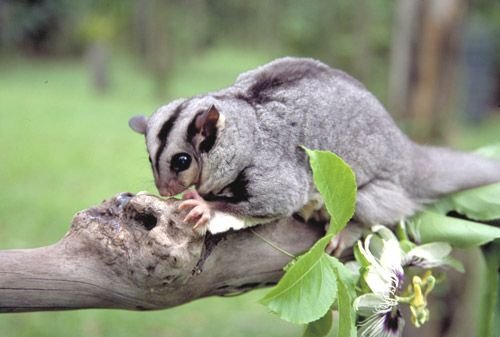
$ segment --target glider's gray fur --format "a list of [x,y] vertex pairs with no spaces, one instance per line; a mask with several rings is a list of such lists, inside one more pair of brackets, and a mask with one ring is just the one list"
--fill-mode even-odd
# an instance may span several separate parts
[[[133,129],[140,132],[144,130],[157,186],[171,193],[177,193],[194,183],[199,193],[216,209],[243,216],[266,219],[287,216],[302,209],[314,197],[315,191],[306,155],[300,146],[331,151],[343,158],[355,172],[358,186],[357,207],[354,219],[365,224],[383,223],[390,224],[410,215],[426,203],[446,193],[500,181],[500,163],[474,155],[441,148],[417,145],[408,139],[399,129],[379,101],[359,82],[343,72],[311,59],[286,57],[240,75],[233,85],[216,92],[175,101],[159,109],[149,120],[137,116],[130,123]],[[183,151],[194,157],[190,169],[177,174],[171,170],[170,161],[173,155]],[[213,105],[220,115],[216,123],[202,133],[203,117]]]

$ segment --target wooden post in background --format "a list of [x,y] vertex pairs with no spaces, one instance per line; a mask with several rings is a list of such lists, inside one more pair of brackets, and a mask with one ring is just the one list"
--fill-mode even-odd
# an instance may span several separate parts
[[405,120],[412,126],[409,132],[412,137],[418,141],[424,142],[431,141],[441,143],[446,142],[451,128],[453,109],[453,98],[456,87],[456,76],[459,54],[460,29],[467,6],[467,0],[442,0],[438,1],[426,0],[422,1],[402,0],[398,4],[393,32],[390,73],[389,96],[389,106],[399,118]]

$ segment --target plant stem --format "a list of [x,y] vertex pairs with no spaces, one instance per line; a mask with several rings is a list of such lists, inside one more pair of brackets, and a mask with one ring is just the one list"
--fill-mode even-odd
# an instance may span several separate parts
[[403,241],[404,240],[409,241],[409,239],[406,230],[406,225],[404,221],[405,220],[403,220],[399,222],[396,227],[395,233],[399,240],[399,241]]
[[495,337],[500,336],[495,326],[495,319],[500,319],[499,313],[497,309],[499,279],[499,274],[498,270],[500,265],[500,241],[497,240],[482,248],[486,263],[485,288],[481,302],[481,320],[479,324],[479,331],[478,336],[489,337]]
[[290,257],[294,259],[296,258],[294,255],[279,247],[256,232],[252,229],[251,232],[265,242],[275,249]]

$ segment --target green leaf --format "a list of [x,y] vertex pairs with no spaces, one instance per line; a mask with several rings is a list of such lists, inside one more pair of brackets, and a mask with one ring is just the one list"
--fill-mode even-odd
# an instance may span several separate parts
[[453,193],[441,199],[435,204],[432,207],[439,212],[445,214],[452,210],[464,215],[473,220],[486,221],[500,218],[500,183],[497,183],[454,193]]
[[296,263],[290,266],[285,274],[276,286],[269,291],[260,301],[281,318],[292,323],[301,324],[312,322],[324,316],[336,299],[337,289],[336,278],[329,260],[329,256],[323,251],[333,235],[327,235],[321,239],[306,253],[302,255],[297,259]]
[[482,250],[486,261],[486,274],[484,280],[485,283],[480,307],[481,312],[479,326],[479,332],[478,336],[490,337],[494,337],[498,331],[495,327],[495,318],[499,318],[498,314],[496,315],[498,304],[497,305],[499,287],[500,283],[498,270],[500,266],[500,240]]
[[355,296],[356,294],[355,290],[355,286],[357,282],[357,277],[337,258],[333,256],[328,256],[329,260],[332,265],[332,268],[338,272],[340,277],[346,285],[349,290],[350,290],[351,294],[351,296]]
[[453,246],[461,248],[465,248],[482,245],[495,239],[500,237],[500,228],[486,225],[471,221],[451,217],[441,214],[429,211],[424,211],[418,213],[409,219],[407,229],[409,234],[418,242],[423,243],[439,241],[448,242]]
[[355,324],[356,318],[356,313],[352,304],[353,300],[356,296],[356,288],[357,278],[345,265],[336,258],[332,256],[329,256],[330,262],[337,278],[338,288],[338,300],[337,307],[339,314],[339,319],[338,336],[356,336],[356,328]]
[[465,269],[462,262],[459,260],[458,260],[451,256],[449,256],[444,259],[444,265],[446,265],[452,268],[461,273],[465,273]]
[[[500,183],[489,185],[453,193],[441,199],[435,204],[431,208],[436,211],[445,214],[450,211],[454,210],[474,220],[486,221],[500,218]],[[500,159],[500,143],[496,143],[479,149],[475,152],[483,156]]]
[[356,336],[355,327],[355,314],[354,309],[352,305],[352,298],[350,293],[348,287],[340,275],[341,274],[337,268],[336,271],[338,291],[338,309],[339,317],[338,336]]
[[324,316],[318,320],[312,322],[307,325],[303,335],[303,337],[326,337],[331,330],[333,320],[332,313],[329,309]]
[[491,144],[487,146],[481,148],[475,151],[476,153],[481,155],[487,157],[498,159],[500,159],[500,143],[495,143],[497,144]]
[[339,156],[327,151],[311,150],[304,148],[309,158],[313,174],[314,183],[322,196],[327,210],[331,218],[328,234],[336,234],[344,228],[349,219],[353,216],[355,208],[356,192],[356,184],[354,172]]

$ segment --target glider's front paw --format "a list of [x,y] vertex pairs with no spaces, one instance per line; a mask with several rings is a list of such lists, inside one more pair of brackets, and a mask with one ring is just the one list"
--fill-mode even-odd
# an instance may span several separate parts
[[212,217],[212,212],[210,207],[204,200],[200,198],[192,199],[185,200],[178,206],[178,210],[191,209],[184,219],[183,221],[187,223],[194,223],[193,229],[201,235],[205,234],[207,230],[209,221]]
[[356,223],[350,222],[343,230],[333,237],[327,246],[325,250],[327,254],[333,255],[337,257],[340,257],[344,250],[353,246],[362,236],[362,227]]

